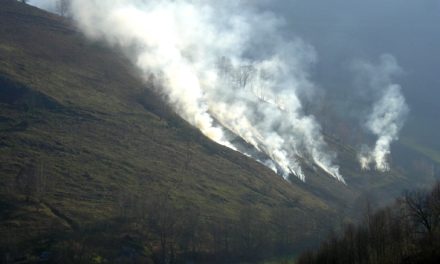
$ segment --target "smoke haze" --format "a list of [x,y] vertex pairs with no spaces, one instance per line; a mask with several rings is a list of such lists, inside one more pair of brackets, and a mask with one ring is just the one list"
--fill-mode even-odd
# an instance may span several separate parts
[[[299,39],[285,40],[278,31],[283,22],[272,13],[259,11],[251,1],[223,1],[217,4],[210,1],[142,1],[138,0],[124,1],[98,1],[74,0],[72,4],[72,14],[81,29],[91,38],[104,39],[110,43],[131,51],[135,50],[135,62],[147,77],[153,75],[162,85],[161,91],[180,115],[212,140],[237,150],[225,133],[226,128],[260,151],[265,153],[277,166],[269,166],[287,178],[291,173],[304,180],[299,158],[310,160],[339,180],[343,181],[338,168],[333,162],[334,154],[328,152],[319,126],[313,117],[304,114],[298,94],[302,90],[315,89],[308,76],[308,68],[315,63],[316,55],[314,49]],[[269,164],[269,160],[263,160],[263,164]]]
[[376,170],[384,172],[390,169],[387,159],[390,153],[390,146],[393,141],[397,140],[409,110],[404,97],[401,92],[401,87],[392,81],[394,76],[402,73],[402,70],[393,56],[385,54],[380,57],[380,62],[376,65],[366,62],[358,62],[354,65],[354,69],[365,83],[361,81],[361,85],[365,85],[366,93],[373,98],[378,98],[373,104],[369,114],[365,118],[364,126],[368,131],[378,137],[373,149],[365,145],[359,155],[359,159],[362,169],[370,169],[370,164],[374,162]]
[[390,153],[390,146],[392,142],[398,139],[398,135],[404,123],[406,117],[409,110],[404,97],[403,97],[400,86],[392,82],[393,76],[402,72],[394,57],[390,55],[382,55],[378,65],[374,65],[367,62],[359,62],[354,66],[355,70],[367,80],[366,88],[371,97],[377,97],[379,98],[373,105],[369,115],[365,118],[365,128],[371,133],[378,137],[373,150],[364,145],[359,157],[359,161],[363,169],[369,169],[372,162],[377,170],[384,172],[389,170],[389,164],[387,160]]
[[[128,52],[147,78],[153,75],[162,88],[161,92],[182,116],[206,135],[218,142],[253,157],[284,176],[292,172],[304,180],[301,164],[304,160],[321,166],[336,178],[342,179],[337,166],[335,154],[328,151],[319,124],[307,108],[321,90],[325,90],[324,100],[330,104],[347,102],[356,97],[351,81],[354,76],[363,76],[363,88],[371,98],[354,111],[357,119],[362,118],[364,130],[375,136],[376,142],[364,147],[359,156],[367,159],[363,162],[382,170],[387,169],[390,143],[397,139],[408,111],[407,101],[412,107],[411,113],[421,120],[433,115],[437,108],[435,88],[439,87],[434,69],[440,67],[432,54],[439,51],[440,0],[427,0],[402,2],[397,0],[360,2],[349,2],[340,0],[318,1],[314,0],[280,1],[204,1],[83,1],[73,0],[73,17],[88,36],[122,47]],[[355,74],[348,69],[354,58],[375,58],[384,52],[394,53],[407,74],[399,77],[400,87],[392,78],[401,70],[391,55],[382,56],[378,63],[370,63],[371,59],[365,59],[357,64]],[[236,135],[266,154],[262,156],[237,144]],[[30,2],[53,11],[55,0],[34,0]],[[406,101],[402,94],[412,95]],[[361,108],[367,112],[358,112]],[[410,36],[410,41],[403,41]]]

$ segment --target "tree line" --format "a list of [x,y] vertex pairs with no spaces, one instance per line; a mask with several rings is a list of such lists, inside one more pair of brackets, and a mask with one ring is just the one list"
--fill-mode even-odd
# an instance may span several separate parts
[[316,251],[307,251],[298,258],[297,264],[326,263],[359,263],[363,264],[396,263],[440,263],[440,183],[436,183],[432,190],[428,191],[424,190],[409,191],[404,193],[393,205],[372,213],[368,205],[362,224],[356,226],[352,224],[346,225],[341,235],[332,234]]
[[242,207],[237,217],[206,216],[196,206],[177,207],[170,196],[163,194],[142,203],[134,203],[133,197],[129,198],[120,204],[120,214],[117,218],[100,223],[95,226],[84,226],[57,242],[55,246],[46,250],[51,253],[50,260],[55,263],[93,263],[98,256],[103,262],[118,263],[149,263],[162,264],[185,263],[256,263],[273,258],[283,258],[290,259],[292,252],[298,251],[298,244],[307,243],[306,236],[301,238],[303,230],[294,225],[298,215],[293,208],[276,208],[267,216],[263,216],[259,208],[252,206],[246,206]]
[[306,235],[301,239],[306,223],[300,223],[301,219],[305,220],[303,216],[299,217],[298,208],[292,207],[281,207],[273,208],[266,216],[257,205],[243,205],[236,216],[223,217],[219,216],[206,215],[196,206],[187,205],[183,207],[176,206],[176,202],[168,193],[162,193],[154,196],[148,200],[144,200],[132,195],[122,194],[119,203],[119,220],[129,225],[135,225],[144,232],[143,238],[148,240],[148,255],[153,263],[188,263],[188,261],[195,263],[226,263],[257,262],[277,256],[288,256],[297,249],[299,242],[306,243]]
[[[113,217],[92,225],[78,223],[69,231],[57,229],[56,225],[50,230],[42,230],[35,240],[50,241],[50,243],[40,248],[31,259],[38,261],[42,252],[49,262],[60,263],[92,263],[98,260],[125,263],[156,263],[160,264],[183,263],[225,263],[256,262],[274,257],[287,256],[298,249],[298,245],[307,243],[310,234],[303,231],[311,229],[300,209],[293,205],[284,205],[263,211],[259,206],[250,202],[238,208],[231,209],[234,213],[227,213],[208,214],[201,210],[199,206],[190,202],[181,202],[170,192],[160,190],[145,192],[149,188],[139,181],[139,190],[120,189],[107,194],[103,199],[113,204]],[[24,202],[39,208],[40,203],[50,207],[52,188],[45,164],[41,159],[25,165],[18,171],[10,191]],[[4,263],[8,263],[15,259],[23,258],[23,253],[28,249],[21,249],[19,244],[15,245],[16,235],[9,233],[10,239],[0,244],[0,250]]]

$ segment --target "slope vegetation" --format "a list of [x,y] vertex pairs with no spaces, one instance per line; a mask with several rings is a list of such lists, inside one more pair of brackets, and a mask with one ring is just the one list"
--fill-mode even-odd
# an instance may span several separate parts
[[299,186],[290,184],[249,158],[211,142],[172,112],[149,88],[148,82],[140,79],[136,71],[121,54],[106,47],[102,44],[89,42],[66,21],[56,16],[14,1],[2,1],[0,12],[0,125],[1,209],[0,230],[18,244],[43,238],[42,233],[72,231],[122,216],[131,199],[147,201],[166,195],[176,208],[197,208],[204,217],[237,218],[239,210],[245,206],[256,208],[267,216],[271,207],[293,207],[305,220],[316,214],[329,214],[333,211],[322,199]]
[[[262,165],[236,152],[213,143],[180,118],[153,92],[148,81],[143,80],[123,54],[100,43],[87,41],[67,20],[13,0],[1,0],[0,18],[0,231],[4,239],[0,249],[4,258],[44,258],[56,251],[69,249],[75,257],[85,252],[84,245],[95,244],[123,253],[111,253],[120,256],[132,256],[131,249],[139,255],[147,256],[162,252],[158,259],[166,262],[170,256],[176,255],[173,242],[164,242],[157,232],[150,232],[151,225],[144,226],[145,222],[156,222],[156,229],[161,230],[160,219],[151,219],[152,215],[159,217],[166,211],[165,219],[175,219],[174,224],[183,222],[176,215],[189,214],[206,223],[236,221],[234,225],[252,226],[247,220],[257,218],[271,226],[289,226],[289,238],[283,241],[291,249],[308,245],[333,225],[353,216],[365,193],[378,194],[388,200],[410,183],[398,170],[382,175],[362,172],[357,168],[354,150],[329,137],[331,147],[339,152],[348,185],[340,184],[312,165],[307,168],[308,182],[304,183],[294,179],[289,183]],[[200,244],[216,243],[216,230],[197,237]],[[93,249],[99,253],[86,257],[98,261],[106,252]],[[198,252],[206,252],[212,249],[198,245]],[[98,236],[89,235],[97,230],[105,230]],[[259,245],[252,244],[247,246],[255,251]],[[286,221],[290,224],[282,224],[277,220]],[[134,218],[146,220],[127,221]],[[87,244],[84,237],[92,241]]]

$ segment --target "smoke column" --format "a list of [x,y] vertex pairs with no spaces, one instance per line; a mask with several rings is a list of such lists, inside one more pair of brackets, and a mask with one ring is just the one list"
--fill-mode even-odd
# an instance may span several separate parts
[[357,64],[356,69],[368,79],[369,90],[372,94],[376,94],[380,97],[373,105],[370,113],[366,119],[365,127],[368,131],[377,136],[377,140],[373,149],[365,145],[359,156],[359,161],[361,165],[362,169],[368,170],[373,162],[377,170],[384,172],[389,170],[389,164],[387,159],[390,153],[390,144],[394,141],[398,139],[398,135],[403,125],[409,110],[404,97],[401,92],[401,86],[392,82],[392,77],[402,71],[393,56],[389,55],[382,55],[378,65],[374,65],[365,62]]
[[148,79],[150,75],[159,82],[160,92],[181,116],[212,140],[236,150],[242,151],[233,141],[237,136],[265,155],[264,160],[247,153],[286,178],[292,174],[305,181],[300,163],[304,161],[315,164],[337,179],[343,182],[338,166],[334,165],[335,154],[328,151],[319,125],[313,116],[305,115],[298,95],[302,92],[308,93],[315,88],[308,76],[309,68],[317,61],[314,49],[299,39],[286,40],[278,33],[283,21],[270,12],[257,11],[257,1],[250,1],[166,0],[71,0],[71,14],[80,29],[89,37],[96,40],[103,40],[126,51]]

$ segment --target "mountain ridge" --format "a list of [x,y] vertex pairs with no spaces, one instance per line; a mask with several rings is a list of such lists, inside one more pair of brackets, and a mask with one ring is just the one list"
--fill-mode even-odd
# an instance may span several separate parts
[[[339,222],[356,219],[356,212],[369,195],[378,194],[385,200],[390,200],[412,182],[398,169],[385,174],[361,171],[357,163],[355,152],[328,135],[326,137],[331,149],[338,150],[342,174],[346,177],[347,185],[338,182],[313,165],[304,163],[308,177],[305,183],[296,178],[286,181],[261,164],[237,152],[212,142],[178,116],[154,90],[158,88],[140,77],[139,72],[120,51],[101,43],[87,40],[68,20],[12,0],[3,0],[0,12],[0,157],[1,178],[0,231],[16,240],[17,247],[29,254],[36,250],[31,242],[53,234],[64,237],[66,232],[75,234],[92,226],[98,226],[128,214],[142,214],[143,202],[161,203],[161,197],[167,197],[175,208],[191,211],[196,209],[206,219],[240,219],[241,214],[249,207],[256,209],[263,219],[271,218],[274,209],[291,209],[294,213],[294,237],[291,242],[299,248],[310,245]],[[40,190],[27,190],[20,185],[20,175],[27,174],[38,178]],[[51,243],[56,245],[64,240],[57,237]]]

